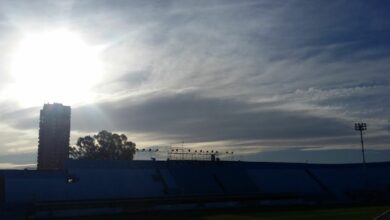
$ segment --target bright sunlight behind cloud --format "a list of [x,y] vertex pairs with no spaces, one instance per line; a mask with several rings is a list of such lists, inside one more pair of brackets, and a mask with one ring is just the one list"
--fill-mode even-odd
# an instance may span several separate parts
[[99,58],[99,48],[93,47],[84,42],[82,38],[75,32],[64,29],[33,33],[27,33],[19,44],[12,57],[11,74],[13,78],[13,82],[9,87],[9,96],[14,98],[24,106],[29,106],[40,105],[45,102],[59,102],[71,105],[80,102],[91,102],[93,97],[92,87],[100,82],[101,75],[103,70],[103,65]]

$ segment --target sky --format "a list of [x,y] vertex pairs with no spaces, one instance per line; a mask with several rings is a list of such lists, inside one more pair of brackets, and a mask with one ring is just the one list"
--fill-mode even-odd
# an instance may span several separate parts
[[220,156],[228,160],[329,163],[352,163],[361,161],[360,136],[354,129],[354,122],[367,122],[368,130],[364,133],[367,161],[390,161],[390,72],[390,3],[386,1],[344,1],[340,0],[284,1],[258,0],[143,1],[87,1],[10,1],[2,0],[0,7],[0,168],[15,168],[35,165],[38,140],[39,111],[45,103],[59,102],[72,107],[71,130],[71,146],[81,136],[95,134],[102,129],[125,134],[140,148],[161,148],[157,155],[137,153],[136,159],[146,159],[151,156],[165,160],[167,148],[184,146],[195,149],[209,149],[234,152],[234,157]]

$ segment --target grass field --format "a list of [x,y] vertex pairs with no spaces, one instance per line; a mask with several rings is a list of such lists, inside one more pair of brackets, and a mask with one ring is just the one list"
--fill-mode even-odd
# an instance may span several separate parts
[[229,211],[225,214],[222,210],[210,212],[196,212],[192,211],[186,212],[182,211],[177,213],[160,213],[136,214],[132,214],[116,216],[82,217],[84,218],[59,218],[62,220],[77,220],[81,219],[90,220],[135,220],[133,219],[160,220],[204,220],[279,220],[371,220],[385,211],[390,208],[390,206],[372,206],[368,207],[358,207],[336,208],[312,208],[282,209],[262,210],[256,211],[252,210],[246,211]]
[[255,219],[268,220],[334,220],[338,219],[343,220],[371,220],[385,211],[389,207],[372,207],[364,208],[360,207],[358,208],[347,208],[339,209],[341,208],[327,209],[301,210],[287,210],[283,211],[261,212],[252,213],[244,214],[245,213],[237,214],[229,214],[225,215],[219,214],[220,215],[203,216],[197,219],[218,220],[234,220],[238,219],[249,220]]

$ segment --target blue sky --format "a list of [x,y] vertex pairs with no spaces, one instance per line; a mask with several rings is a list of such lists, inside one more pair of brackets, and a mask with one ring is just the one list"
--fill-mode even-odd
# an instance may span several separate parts
[[[210,149],[233,150],[240,160],[337,163],[342,162],[360,162],[359,138],[353,127],[354,122],[363,121],[369,125],[366,134],[367,161],[390,160],[390,148],[389,96],[390,88],[390,3],[385,1],[144,1],[4,1],[0,2],[0,93],[0,144],[0,163],[5,167],[35,163],[38,138],[38,115],[43,103],[26,104],[1,90],[14,82],[10,72],[13,52],[25,34],[65,28],[81,36],[87,45],[102,48],[99,57],[104,66],[101,78],[89,89],[95,97],[85,102],[63,102],[72,106],[72,145],[79,136],[96,133],[103,129],[124,133],[140,147],[159,146],[180,146],[183,141],[187,147]],[[34,88],[27,88],[21,92],[27,96]],[[62,99],[48,99],[42,98],[49,102],[62,102]],[[69,83],[70,91],[81,85]],[[145,158],[150,155],[137,155],[137,158]],[[79,75],[84,81],[89,79]]]

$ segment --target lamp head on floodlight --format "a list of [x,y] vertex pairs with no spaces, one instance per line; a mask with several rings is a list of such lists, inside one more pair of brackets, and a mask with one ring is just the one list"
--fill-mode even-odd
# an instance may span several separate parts
[[367,130],[367,126],[366,123],[355,123],[355,130],[358,131],[362,131]]

